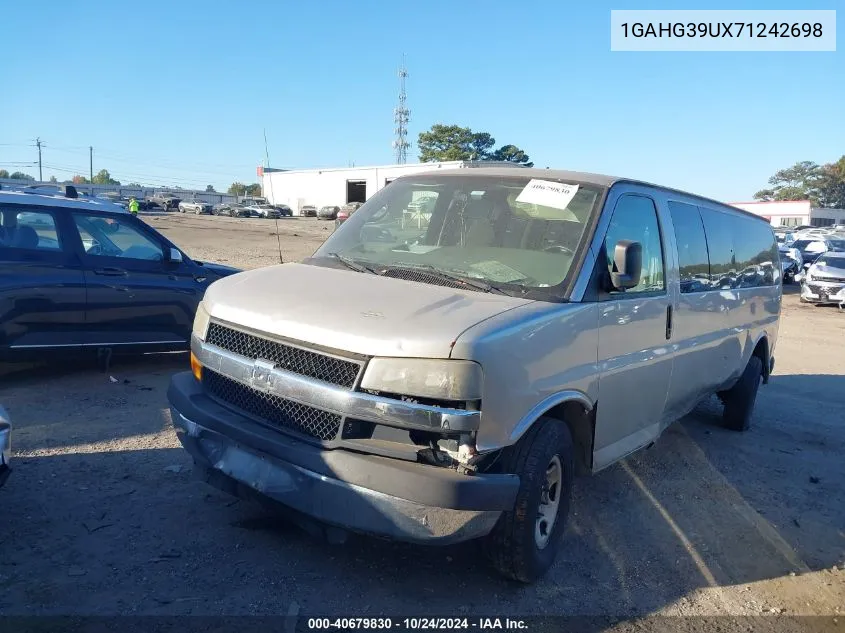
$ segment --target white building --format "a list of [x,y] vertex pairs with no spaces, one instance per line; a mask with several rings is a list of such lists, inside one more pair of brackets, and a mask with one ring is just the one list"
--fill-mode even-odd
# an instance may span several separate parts
[[317,207],[332,205],[340,206],[348,202],[363,202],[397,177],[441,169],[456,169],[478,167],[506,166],[517,168],[522,167],[513,163],[461,161],[414,163],[382,166],[298,170],[284,170],[259,167],[263,195],[273,204],[287,204],[297,216],[303,206],[310,205]]
[[837,224],[845,224],[845,209],[814,208],[810,201],[775,201],[771,202],[737,202],[729,204],[760,216],[770,221],[773,227],[810,225],[822,227]]

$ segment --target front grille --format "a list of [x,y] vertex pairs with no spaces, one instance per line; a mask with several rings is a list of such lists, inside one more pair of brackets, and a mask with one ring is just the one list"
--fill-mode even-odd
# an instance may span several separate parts
[[455,280],[446,279],[423,271],[397,268],[385,271],[382,276],[405,280],[458,289],[471,290],[480,290],[468,284],[465,284]]
[[818,277],[813,278],[817,281],[840,284],[845,284],[845,278],[841,277]]
[[261,358],[274,363],[276,367],[301,375],[351,389],[354,385],[361,367],[358,363],[287,345],[243,332],[215,323],[211,323],[206,338],[206,342],[236,354],[253,359]]
[[219,400],[256,417],[273,427],[290,430],[325,441],[335,439],[340,429],[341,416],[336,414],[324,411],[251,388],[204,367],[202,377],[203,386],[208,393]]

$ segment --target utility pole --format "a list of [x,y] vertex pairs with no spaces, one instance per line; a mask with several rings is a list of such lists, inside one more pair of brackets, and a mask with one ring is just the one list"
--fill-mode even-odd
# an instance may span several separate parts
[[39,182],[43,182],[42,165],[41,144],[40,137],[36,138],[36,144],[38,149],[38,153],[39,175]]
[[93,146],[89,146],[89,165],[90,181],[93,185]]

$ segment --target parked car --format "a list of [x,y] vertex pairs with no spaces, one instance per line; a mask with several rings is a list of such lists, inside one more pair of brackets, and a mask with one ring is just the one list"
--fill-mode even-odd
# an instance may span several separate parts
[[779,247],[780,260],[784,283],[790,283],[794,281],[796,277],[802,274],[803,268],[803,260],[799,250],[792,247],[780,244]]
[[318,219],[335,220],[340,210],[340,207],[328,205],[322,207],[318,210],[317,215]]
[[3,406],[0,404],[0,488],[6,481],[11,471],[10,465],[11,461],[11,437],[12,429],[10,416]]
[[233,203],[227,203],[223,202],[213,205],[212,210],[212,215],[228,215],[229,208]]
[[258,196],[245,196],[239,203],[245,206],[262,205],[269,204],[266,198]]
[[243,211],[248,214],[248,217],[252,217],[268,219],[273,219],[281,217],[281,212],[273,206],[268,204],[252,204],[252,205],[243,205]]
[[87,349],[112,349],[129,352],[165,351],[187,349],[196,308],[210,282],[239,271],[235,268],[193,260],[166,238],[137,217],[103,200],[0,191],[0,280],[0,315],[0,360],[40,358],[47,352],[76,352]]
[[[167,392],[178,437],[209,482],[237,494],[249,488],[327,524],[406,541],[441,544],[481,537],[490,559],[503,575],[527,583],[540,577],[554,562],[566,524],[573,476],[599,471],[654,442],[669,425],[714,393],[721,397],[726,428],[748,430],[759,385],[768,381],[774,362],[782,293],[776,240],[768,222],[747,212],[695,195],[627,179],[553,170],[480,168],[458,172],[430,172],[396,179],[366,202],[305,261],[248,271],[212,284],[197,312],[192,339],[192,369],[174,376]],[[408,202],[426,190],[439,192],[428,224],[402,223]],[[704,274],[712,280],[704,289],[679,284]]]
[[360,208],[363,203],[357,202],[351,202],[353,203],[348,203],[342,206],[335,219],[335,228],[339,227],[342,223],[346,221],[356,210]]
[[845,252],[829,251],[816,258],[809,266],[802,279],[800,300],[804,302],[815,303],[840,303],[845,301]]
[[301,207],[300,212],[301,215],[307,217],[317,217],[317,208],[312,205],[305,205]]
[[827,237],[815,236],[799,236],[799,238],[790,245],[793,248],[798,249],[801,254],[804,265],[811,263],[820,255],[829,251],[845,251],[845,239],[839,239]]
[[180,201],[178,204],[178,210],[182,213],[207,214],[211,214],[212,212],[213,205],[207,202],[200,200],[194,199],[187,201]]
[[279,212],[281,217],[292,217],[293,213],[292,209],[288,205],[282,204],[274,204],[273,207]]
[[158,207],[166,211],[171,210],[178,210],[181,198],[172,193],[164,192],[157,192],[148,199],[149,203]]

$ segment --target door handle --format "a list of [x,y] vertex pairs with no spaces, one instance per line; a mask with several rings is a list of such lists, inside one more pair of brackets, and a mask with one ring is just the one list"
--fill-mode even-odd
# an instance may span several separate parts
[[93,270],[94,274],[105,276],[126,276],[127,274],[126,270],[118,268],[107,267]]
[[665,336],[667,340],[671,339],[673,331],[673,309],[672,305],[668,305],[667,308],[666,323],[666,327]]

